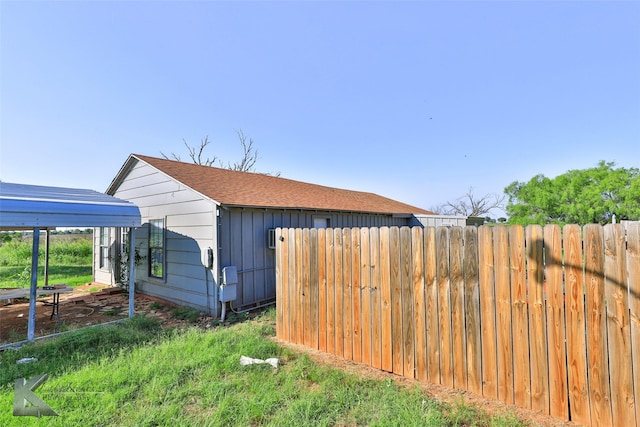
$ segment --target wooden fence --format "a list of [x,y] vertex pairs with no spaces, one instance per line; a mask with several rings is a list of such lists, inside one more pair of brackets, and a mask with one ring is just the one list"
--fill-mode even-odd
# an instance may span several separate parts
[[407,377],[464,390],[585,425],[602,426],[640,426],[640,376],[640,223],[628,223],[626,228],[620,224],[576,226],[526,226],[408,228],[278,229],[276,251],[277,337],[300,344]]

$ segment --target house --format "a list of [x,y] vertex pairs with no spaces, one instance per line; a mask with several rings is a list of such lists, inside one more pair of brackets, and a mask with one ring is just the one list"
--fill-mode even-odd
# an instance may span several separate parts
[[[370,193],[328,187],[262,174],[235,171],[140,155],[132,153],[105,192],[110,195],[133,203],[139,207],[142,218],[142,228],[137,231],[134,244],[138,261],[135,279],[136,291],[218,316],[222,306],[219,301],[229,301],[231,310],[241,310],[271,302],[275,299],[275,227],[366,227],[418,225],[433,214],[426,210]],[[126,258],[127,228],[99,228],[97,232],[94,260],[94,281],[101,283],[118,283],[121,275],[119,260]]]

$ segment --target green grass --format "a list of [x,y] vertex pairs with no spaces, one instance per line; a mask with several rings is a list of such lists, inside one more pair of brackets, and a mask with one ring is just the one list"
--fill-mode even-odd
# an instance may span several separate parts
[[[361,378],[334,368],[317,364],[306,356],[281,347],[270,339],[274,334],[272,309],[265,317],[207,331],[197,328],[163,329],[153,320],[140,316],[122,324],[83,329],[52,339],[24,346],[18,351],[0,352],[0,425],[71,426],[326,426],[334,425],[413,426],[525,426],[511,414],[492,418],[475,407],[461,403],[450,405],[430,399],[419,389],[400,386],[391,380],[381,381]],[[46,372],[50,379],[35,391],[61,416],[38,418],[12,416],[14,379],[22,377],[27,378]],[[281,363],[277,371],[268,365],[241,366],[238,361],[242,355],[263,359],[277,357]],[[24,357],[37,357],[37,363],[17,365],[15,361]]]
[[192,308],[188,307],[177,307],[171,311],[171,315],[175,318],[181,320],[185,320],[191,323],[195,323],[200,316],[200,312]]
[[[49,284],[58,284],[63,283],[74,287],[85,284],[93,280],[92,269],[91,265],[87,266],[69,265],[49,265]],[[30,283],[30,271],[25,272],[25,267],[18,267],[14,266],[10,267],[0,267],[0,288],[29,287]],[[44,286],[44,266],[38,267],[38,286]]]
[[[78,286],[92,281],[92,239],[90,234],[83,234],[79,235],[55,235],[51,236],[49,256],[49,284],[63,283],[72,286]],[[32,245],[30,236],[11,240],[0,245],[0,287],[18,287],[25,288],[30,286],[31,257],[32,253]],[[38,286],[44,285],[44,245],[41,241],[39,254],[38,281]]]

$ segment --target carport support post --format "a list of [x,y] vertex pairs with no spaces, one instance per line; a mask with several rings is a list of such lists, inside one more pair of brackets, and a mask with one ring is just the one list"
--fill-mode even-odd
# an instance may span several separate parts
[[134,297],[135,291],[135,227],[130,227],[129,238],[129,287],[128,285],[129,293],[129,317],[133,317],[134,313],[134,307],[135,301]]
[[32,341],[35,336],[36,299],[37,295],[37,280],[38,258],[39,248],[40,228],[35,227],[33,231],[32,258],[30,292],[29,315],[28,324],[27,341]]

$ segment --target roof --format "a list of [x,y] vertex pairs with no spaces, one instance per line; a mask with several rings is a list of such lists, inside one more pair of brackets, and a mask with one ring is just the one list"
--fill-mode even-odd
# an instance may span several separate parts
[[30,185],[0,182],[0,229],[19,229],[61,227],[137,227],[141,225],[141,216],[137,206],[129,202],[101,193],[91,190]]
[[[123,170],[133,166],[136,160],[144,162],[172,178],[220,204],[228,206],[292,209],[341,211],[400,215],[421,214],[433,214],[432,212],[372,193],[335,188],[313,184],[257,173],[237,171],[170,160],[135,154],[132,154],[119,175],[119,179],[124,179]],[[119,185],[118,176],[106,192],[112,195]]]

